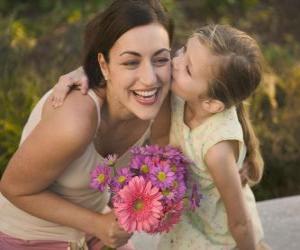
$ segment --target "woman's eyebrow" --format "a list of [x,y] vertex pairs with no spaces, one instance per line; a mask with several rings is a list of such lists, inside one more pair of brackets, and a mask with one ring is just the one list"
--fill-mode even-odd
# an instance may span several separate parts
[[171,50],[166,48],[163,48],[154,53],[154,57],[155,56],[161,53],[167,51],[165,52],[171,53]]
[[[124,56],[122,55],[128,54],[140,57],[143,56],[137,52],[133,51],[125,51],[123,52],[118,56]],[[154,57],[155,56],[163,52],[167,51],[169,54],[171,51],[172,50],[165,48],[163,48],[159,50],[154,53]]]
[[121,56],[125,54],[128,54],[141,57],[141,54],[138,53],[134,51],[126,51],[122,52],[119,56]]

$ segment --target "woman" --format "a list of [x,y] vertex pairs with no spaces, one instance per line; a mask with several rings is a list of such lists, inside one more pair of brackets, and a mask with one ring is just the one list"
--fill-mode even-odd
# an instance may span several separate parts
[[[89,23],[85,34],[84,69],[88,76],[91,89],[85,96],[73,91],[60,109],[53,109],[49,101],[50,91],[43,97],[32,112],[23,132],[20,146],[11,159],[4,173],[1,181],[0,212],[0,249],[75,249],[90,246],[99,238],[103,244],[113,247],[123,246],[131,236],[120,228],[113,213],[104,214],[103,210],[108,200],[108,192],[99,193],[89,188],[89,172],[108,154],[115,153],[119,155],[116,165],[125,165],[128,159],[128,147],[143,144],[147,139],[154,140],[168,133],[159,129],[160,124],[154,122],[152,129],[160,132],[150,135],[152,122],[160,110],[169,90],[170,76],[170,43],[172,39],[172,25],[164,10],[158,1],[117,0]],[[100,97],[104,100],[100,113]]]

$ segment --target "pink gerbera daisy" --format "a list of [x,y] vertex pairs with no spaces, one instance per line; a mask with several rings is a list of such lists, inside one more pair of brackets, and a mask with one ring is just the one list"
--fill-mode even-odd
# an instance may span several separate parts
[[158,188],[152,186],[150,181],[146,182],[142,176],[137,176],[132,178],[126,186],[118,192],[118,199],[114,201],[115,212],[117,216],[120,223],[127,232],[142,231],[149,232],[153,226],[154,227],[158,224],[161,217],[163,208],[160,199],[162,198],[162,194],[160,193]]

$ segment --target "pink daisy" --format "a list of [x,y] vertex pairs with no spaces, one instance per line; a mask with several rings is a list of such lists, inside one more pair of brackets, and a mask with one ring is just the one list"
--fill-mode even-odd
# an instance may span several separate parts
[[146,182],[142,176],[136,176],[132,178],[126,186],[118,192],[118,199],[115,200],[114,205],[116,215],[118,218],[119,222],[127,232],[142,231],[149,232],[151,228],[157,225],[162,215],[163,208],[160,199],[162,198],[162,194],[160,193],[158,188],[152,186],[151,182]]

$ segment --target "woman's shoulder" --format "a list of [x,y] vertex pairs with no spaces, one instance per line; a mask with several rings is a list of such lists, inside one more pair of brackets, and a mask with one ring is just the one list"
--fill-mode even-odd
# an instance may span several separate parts
[[68,127],[69,132],[76,134],[80,137],[81,135],[90,137],[90,136],[94,135],[98,124],[98,113],[96,104],[94,100],[88,95],[82,95],[80,91],[72,91],[65,100],[62,106],[57,108],[53,108],[50,101],[50,97],[49,96],[43,107],[41,121],[53,121],[63,127]]

